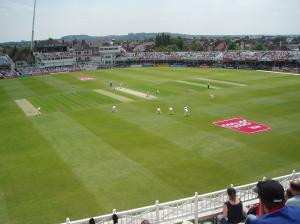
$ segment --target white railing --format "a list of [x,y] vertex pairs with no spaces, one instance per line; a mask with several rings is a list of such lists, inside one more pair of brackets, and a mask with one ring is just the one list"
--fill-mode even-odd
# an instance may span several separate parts
[[[153,205],[145,207],[116,213],[115,209],[113,210],[113,214],[117,214],[119,224],[140,224],[142,220],[147,220],[154,224],[178,223],[188,219],[193,220],[197,223],[200,218],[212,213],[215,212],[222,207],[227,198],[226,188],[223,190],[201,195],[196,192],[194,196],[192,197],[164,203],[159,203],[158,201]],[[237,197],[244,203],[248,203],[257,201],[257,194],[253,192],[257,182],[249,184],[235,187],[237,193]],[[287,189],[291,180],[300,178],[300,173],[293,171],[292,174],[275,178],[273,179],[280,182],[286,190]],[[113,224],[112,214],[93,217],[97,224]],[[71,221],[68,217],[65,224],[89,224],[89,218],[75,221]]]

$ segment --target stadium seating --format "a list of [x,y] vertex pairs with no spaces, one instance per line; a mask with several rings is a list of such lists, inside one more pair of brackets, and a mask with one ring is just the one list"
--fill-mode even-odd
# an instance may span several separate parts
[[43,68],[39,68],[35,66],[33,67],[26,67],[18,68],[18,69],[22,74],[37,75],[49,74],[58,73],[63,73],[77,71],[84,70],[77,66],[67,66],[55,67]]
[[147,52],[127,53],[123,53],[118,59],[130,59],[141,60],[145,59],[158,60],[180,60],[184,59],[186,60],[190,59],[199,60],[218,60],[229,59],[237,61],[253,60],[262,61],[272,61],[295,60],[300,60],[300,55],[299,51],[292,52],[288,51],[227,51],[223,52],[217,51],[210,51],[208,52]]
[[[199,66],[204,67],[219,67],[249,69],[267,69],[275,71],[285,71],[299,73],[300,70],[298,65],[300,61],[300,51],[219,51],[204,51],[194,52],[190,51],[182,52],[137,52],[135,53],[122,51],[120,55],[117,58],[117,63],[125,63],[123,66],[128,62],[132,61],[138,64],[142,62],[154,65],[156,61],[160,62],[177,64],[184,63],[191,61],[200,63]],[[37,66],[17,68],[21,74],[32,75],[37,75],[85,70],[90,70],[107,67],[100,64],[90,62],[88,63],[76,63],[74,53],[66,51],[61,52],[36,52],[35,55],[38,67]],[[15,77],[17,73],[9,69],[14,62],[6,55],[0,57],[0,68],[2,68],[0,78]],[[253,68],[244,62],[261,62]],[[275,63],[284,63],[279,66]],[[47,68],[42,68],[43,63]],[[267,66],[266,63],[270,63]]]
[[10,66],[12,62],[12,61],[9,57],[8,55],[2,55],[4,56],[0,56],[0,67],[5,66]]

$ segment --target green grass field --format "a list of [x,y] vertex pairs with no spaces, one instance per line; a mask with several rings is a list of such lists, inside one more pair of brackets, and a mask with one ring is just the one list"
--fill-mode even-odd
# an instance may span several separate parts
[[[180,68],[138,68],[91,71],[9,80],[0,80],[0,223],[61,223],[69,216],[72,220],[108,213],[114,208],[119,211],[153,204],[157,198],[161,202],[192,196],[195,191],[202,193],[223,189],[231,184],[238,185],[256,181],[264,176],[271,177],[287,174],[300,167],[300,77],[251,71],[214,69]],[[272,130],[251,135],[236,132],[212,125],[216,121],[228,119],[235,117],[241,117],[270,126]],[[121,102],[93,91],[99,89],[113,92],[109,87],[109,80],[118,85],[123,81],[123,87],[153,94],[157,88],[161,93],[156,100],[147,100],[120,92],[116,94],[132,99],[132,102]],[[42,115],[28,118],[13,100],[25,98],[36,107],[42,107]],[[246,85],[242,86],[218,82],[210,82],[216,89],[208,90],[202,78],[226,81]],[[186,118],[183,114],[183,105],[188,105],[191,110],[191,116]],[[92,76],[96,81],[79,81],[77,77]],[[166,111],[170,105],[174,107],[175,115],[169,116]],[[157,105],[162,108],[163,114],[158,116],[155,112]],[[115,103],[118,107],[117,113],[112,113],[111,108]],[[212,93],[216,96],[213,100],[208,96]]]

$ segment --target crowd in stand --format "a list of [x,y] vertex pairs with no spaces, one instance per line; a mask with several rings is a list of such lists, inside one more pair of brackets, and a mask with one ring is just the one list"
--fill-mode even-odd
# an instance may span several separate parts
[[240,223],[253,224],[300,224],[300,180],[294,180],[290,183],[290,187],[285,193],[283,186],[278,182],[274,180],[267,180],[258,182],[254,190],[257,194],[260,202],[249,209],[245,209],[242,203],[237,197],[236,190],[232,188],[227,189],[227,192],[229,200],[224,203],[223,211],[221,215],[218,216],[218,220],[220,224],[236,224]]
[[57,73],[63,73],[67,72],[78,71],[83,70],[78,66],[77,66],[73,65],[75,66],[71,66],[55,67],[44,68],[32,67],[26,67],[18,68],[18,71],[23,74],[38,75],[46,74]]
[[0,79],[7,78],[12,78],[16,77],[17,74],[16,71],[9,69],[1,69],[0,72]]
[[11,78],[16,76],[16,72],[13,70],[11,70],[11,62],[10,58],[6,55],[0,55],[0,79],[7,78]]
[[181,60],[186,59],[186,60],[190,59],[199,60],[221,60],[228,59],[240,61],[250,60],[265,61],[277,61],[296,60],[300,60],[300,55],[299,51],[294,51],[296,52],[290,51],[223,51],[225,52],[217,51],[211,51],[207,52],[150,52],[124,53],[118,58],[121,60],[128,59],[143,60],[147,59],[148,60]]
[[[224,62],[252,61],[273,62],[282,62],[293,61],[299,63],[300,59],[300,51],[203,51],[195,52],[189,51],[191,52],[139,52],[133,53],[127,52],[123,52],[118,56],[117,61],[138,60],[136,61],[147,60],[151,60],[153,61],[158,60],[162,61],[167,60],[175,61],[184,60],[213,61],[218,65],[215,67],[222,67],[221,63]],[[37,75],[55,73],[59,73],[83,70],[102,68],[99,64],[88,63],[84,64],[79,64],[72,66],[66,66],[46,68],[40,68],[35,66],[18,68],[15,72],[11,67],[12,60],[6,55],[0,56],[0,78],[8,78],[15,77],[19,75]],[[73,58],[74,54],[70,52],[53,52],[49,53],[40,53],[36,56],[47,60],[60,60]],[[289,68],[275,67],[271,70],[280,72],[284,71],[295,72],[300,72],[298,66],[296,66]],[[237,68],[247,68],[247,65],[242,64]],[[263,67],[258,69],[264,69]]]
[[7,57],[5,56],[1,56],[0,54],[0,66],[5,65],[9,65],[10,63]]
[[[300,179],[297,179],[290,182],[290,187],[285,191],[282,185],[278,181],[270,180],[259,181],[254,190],[258,197],[260,203],[253,205],[249,208],[244,207],[240,199],[237,198],[237,191],[233,188],[227,188],[228,200],[224,204],[222,214],[218,215],[217,220],[218,224],[300,224]],[[113,224],[118,224],[118,215],[114,213],[112,217]],[[94,218],[90,218],[89,224],[96,224]],[[140,224],[150,224],[149,220],[143,220]],[[182,224],[187,223],[193,223],[185,220]]]

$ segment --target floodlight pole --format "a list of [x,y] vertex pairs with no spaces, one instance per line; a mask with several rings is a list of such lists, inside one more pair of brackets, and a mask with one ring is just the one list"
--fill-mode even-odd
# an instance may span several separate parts
[[34,49],[34,33],[35,23],[35,19],[36,5],[36,0],[34,0],[34,9],[33,16],[32,29],[31,44],[31,50],[33,53]]

